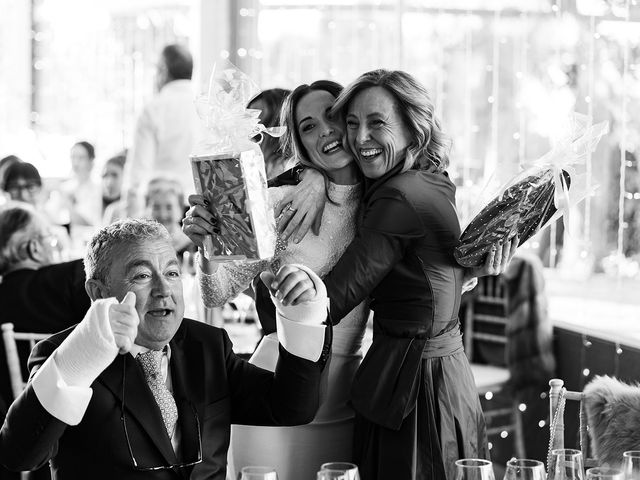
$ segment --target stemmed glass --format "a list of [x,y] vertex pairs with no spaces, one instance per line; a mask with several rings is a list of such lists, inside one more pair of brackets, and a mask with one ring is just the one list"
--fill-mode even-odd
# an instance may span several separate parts
[[321,469],[321,470],[317,472],[317,480],[347,480],[346,473],[342,470]]
[[495,480],[492,464],[490,461],[482,459],[462,459],[456,461],[456,475],[455,480]]
[[623,463],[622,467],[624,474],[624,480],[640,480],[640,450],[633,450],[631,451],[627,451],[623,453]]
[[584,473],[582,452],[580,450],[570,449],[557,449],[552,451],[549,469],[548,480],[584,480]]
[[278,480],[276,471],[273,467],[263,466],[247,466],[242,468],[238,476],[238,480]]
[[343,473],[345,480],[360,480],[359,471],[357,465],[347,462],[329,462],[321,465],[321,471],[325,470],[338,471]]
[[507,463],[504,480],[545,480],[546,476],[543,463],[537,460],[523,459],[510,459]]
[[592,468],[587,470],[586,475],[586,480],[623,480],[623,474],[621,470],[612,468],[600,467]]

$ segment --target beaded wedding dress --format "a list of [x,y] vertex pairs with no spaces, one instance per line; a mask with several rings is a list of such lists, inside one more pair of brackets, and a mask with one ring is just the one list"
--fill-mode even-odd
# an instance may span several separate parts
[[[332,356],[327,365],[326,383],[318,412],[311,424],[294,427],[267,427],[232,425],[228,478],[233,478],[243,466],[260,465],[276,467],[279,480],[314,479],[321,464],[330,461],[352,461],[353,411],[347,404],[353,377],[362,359],[361,346],[369,311],[364,301],[351,311],[333,330]],[[340,185],[329,183],[329,196],[336,204],[326,203],[319,235],[308,233],[300,243],[277,244],[275,257],[270,261],[247,261],[220,264],[215,273],[210,276],[199,271],[203,300],[207,306],[220,306],[248,287],[252,279],[262,271],[269,269],[275,272],[282,264],[301,263],[311,268],[322,277],[331,270],[354,237],[356,226],[356,217],[361,197],[361,185]],[[263,338],[250,361],[260,367],[274,371],[278,356],[278,335],[274,333]],[[275,205],[291,187],[269,188],[270,202]]]

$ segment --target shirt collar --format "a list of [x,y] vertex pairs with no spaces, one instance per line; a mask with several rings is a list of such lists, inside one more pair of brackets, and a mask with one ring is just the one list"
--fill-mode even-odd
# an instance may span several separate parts
[[[145,347],[135,344],[133,344],[129,352],[135,359],[139,354],[144,353],[145,353],[150,350],[149,348]],[[163,349],[166,355],[168,360],[170,360],[171,356],[171,348],[169,344],[167,344]]]

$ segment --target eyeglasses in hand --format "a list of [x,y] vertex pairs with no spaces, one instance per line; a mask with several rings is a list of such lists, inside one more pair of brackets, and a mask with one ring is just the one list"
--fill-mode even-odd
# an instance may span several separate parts
[[200,423],[198,415],[194,406],[190,401],[189,404],[190,408],[195,418],[195,423],[197,428],[198,444],[198,450],[197,457],[194,461],[184,462],[173,464],[153,466],[143,466],[139,465],[133,450],[128,433],[125,409],[125,389],[126,355],[123,362],[122,386],[121,399],[121,418],[128,449],[134,470],[139,471],[153,471],[175,469],[193,466],[202,462],[202,441]]

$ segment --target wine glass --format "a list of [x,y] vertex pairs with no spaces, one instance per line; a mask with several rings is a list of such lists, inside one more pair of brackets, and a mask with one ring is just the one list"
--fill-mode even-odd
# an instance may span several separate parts
[[625,451],[623,454],[623,463],[622,467],[624,474],[625,480],[640,480],[640,450],[632,450],[630,451]]
[[507,463],[504,480],[546,480],[546,475],[543,463],[537,460],[523,459],[510,459]]
[[570,449],[556,449],[552,451],[549,469],[548,480],[584,480],[584,473],[582,452],[580,450]]
[[242,468],[240,473],[238,477],[239,480],[278,480],[276,471],[273,467],[263,466],[246,466]]
[[359,471],[357,465],[347,462],[329,462],[321,465],[321,470],[331,470],[340,471],[345,474],[345,480],[360,480]]
[[623,480],[623,474],[622,470],[613,468],[599,467],[591,468],[586,471],[586,480]]
[[347,480],[346,473],[342,470],[321,469],[321,470],[317,472],[317,480]]
[[456,475],[455,480],[495,480],[492,464],[490,461],[482,459],[460,459],[455,462],[456,466]]

